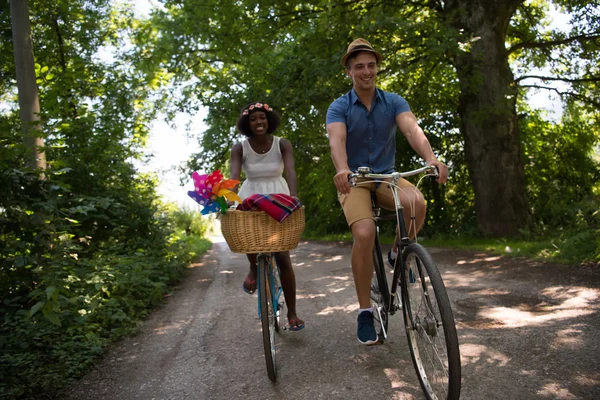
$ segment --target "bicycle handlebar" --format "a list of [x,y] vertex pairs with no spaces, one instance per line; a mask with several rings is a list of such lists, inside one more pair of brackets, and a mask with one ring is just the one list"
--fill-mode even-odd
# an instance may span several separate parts
[[360,177],[361,178],[368,178],[378,180],[393,179],[391,180],[395,183],[401,178],[427,173],[429,176],[437,178],[439,176],[438,171],[436,167],[432,165],[427,166],[414,170],[403,172],[394,172],[390,174],[374,174],[369,171],[371,171],[369,167],[359,167],[357,172],[352,173],[348,175],[348,180],[351,184],[351,186],[355,186],[355,179]]

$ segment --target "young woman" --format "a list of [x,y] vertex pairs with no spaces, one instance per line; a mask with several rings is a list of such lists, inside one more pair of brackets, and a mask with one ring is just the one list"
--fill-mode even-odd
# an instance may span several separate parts
[[[231,152],[230,179],[239,180],[242,168],[246,175],[246,179],[240,188],[238,193],[242,200],[253,194],[269,194],[282,193],[297,197],[297,180],[295,171],[292,146],[290,141],[273,135],[280,123],[280,117],[268,104],[257,102],[252,102],[243,107],[241,114],[237,121],[237,130],[248,138],[233,145]],[[296,331],[304,329],[304,321],[299,318],[296,313],[296,291],[295,276],[290,257],[289,252],[275,253],[275,257],[280,269],[281,280],[288,311],[289,330]],[[256,289],[257,267],[256,254],[247,254],[250,265],[250,270],[243,284],[243,290],[251,295]]]

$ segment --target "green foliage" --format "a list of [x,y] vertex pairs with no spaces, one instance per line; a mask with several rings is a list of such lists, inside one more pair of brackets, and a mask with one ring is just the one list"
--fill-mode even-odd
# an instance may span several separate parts
[[[178,82],[184,82],[179,97],[173,100],[181,109],[194,111],[199,105],[208,107],[207,130],[201,137],[202,152],[192,157],[187,170],[224,168],[232,144],[242,138],[235,133],[234,124],[242,105],[251,100],[262,100],[277,108],[282,114],[284,123],[276,134],[290,139],[294,146],[300,198],[318,218],[309,219],[307,229],[316,232],[339,232],[347,230],[332,182],[334,170],[330,159],[328,141],[325,131],[325,113],[331,101],[351,88],[339,60],[350,37],[365,36],[385,54],[386,62],[380,74],[380,85],[385,89],[399,92],[406,96],[416,113],[424,118],[422,124],[427,131],[434,146],[439,149],[448,144],[448,156],[458,154],[461,148],[455,115],[457,86],[454,70],[439,62],[453,42],[448,40],[453,33],[440,25],[439,15],[428,13],[414,23],[421,31],[415,35],[403,35],[416,28],[408,23],[415,11],[375,2],[351,3],[319,1],[305,4],[278,1],[269,3],[252,1],[220,2],[190,1],[179,7],[177,2],[164,1],[166,11],[155,13],[138,38],[138,53],[160,54],[153,70],[166,70],[175,75]],[[398,140],[399,168],[412,168],[417,158],[404,141]],[[150,27],[162,33],[147,40]],[[436,192],[436,201],[443,203],[443,193]],[[450,160],[441,150],[441,158]],[[148,64],[144,62],[141,68],[148,69]]]
[[596,263],[600,263],[600,199],[596,198],[593,202],[586,201],[571,206],[576,210],[574,217],[569,224],[561,229],[557,229],[559,236],[553,240],[553,248],[543,254],[549,257],[562,259],[572,263],[587,262]]
[[[37,172],[25,170],[17,106],[13,58],[0,59],[0,189],[0,307],[1,395],[13,398],[49,394],[84,371],[111,341],[134,330],[149,308],[160,302],[169,285],[177,279],[186,263],[206,250],[209,242],[199,237],[212,228],[196,212],[162,207],[155,193],[156,177],[137,173],[151,121],[160,110],[170,116],[208,106],[207,132],[198,133],[203,151],[190,159],[186,170],[226,168],[232,144],[241,139],[233,128],[241,106],[251,100],[262,100],[279,109],[284,120],[277,134],[293,142],[301,199],[309,211],[306,236],[348,234],[336,196],[324,118],[329,103],[352,86],[338,62],[350,40],[364,36],[385,55],[377,83],[384,89],[400,93],[407,99],[439,157],[451,166],[450,182],[444,187],[427,182],[421,186],[430,205],[424,235],[477,236],[474,212],[474,194],[465,157],[458,101],[460,90],[453,60],[458,52],[469,53],[473,38],[454,28],[441,2],[328,1],[198,0],[168,0],[146,20],[135,20],[129,7],[115,8],[111,0],[29,1],[48,172],[46,181],[39,181]],[[550,245],[538,249],[539,254],[571,260],[598,260],[600,254],[598,212],[600,201],[598,146],[598,41],[583,38],[600,27],[596,5],[576,0],[557,0],[553,3],[572,13],[570,32],[547,31],[548,1],[521,3],[506,30],[507,52],[521,100],[527,93],[527,77],[533,67],[548,68],[556,79],[567,78],[571,94],[565,96],[565,118],[558,123],[546,121],[539,113],[518,102],[527,187],[535,223],[525,238],[543,237]],[[0,52],[13,54],[8,1],[0,4]],[[416,167],[418,158],[403,139],[397,141],[397,169]],[[537,79],[539,88],[549,80]]]
[[185,254],[189,256],[190,260],[193,262],[199,261],[202,256],[211,248],[212,242],[202,237],[192,235],[181,238],[181,244],[185,250]]
[[[186,170],[221,168],[225,166],[233,143],[242,138],[236,134],[234,124],[241,106],[250,100],[263,100],[282,111],[283,124],[278,133],[293,142],[299,181],[299,196],[314,217],[306,228],[317,233],[342,232],[348,228],[339,221],[341,214],[331,180],[334,173],[325,132],[325,113],[331,101],[351,88],[339,60],[350,40],[359,36],[368,38],[384,55],[377,84],[384,89],[400,93],[407,99],[439,157],[451,166],[450,180],[445,188],[427,185],[423,189],[429,202],[427,228],[430,233],[477,234],[474,210],[474,194],[464,154],[464,141],[461,131],[465,122],[458,119],[460,89],[454,63],[457,54],[469,53],[476,38],[454,27],[446,6],[430,2],[402,2],[391,4],[373,1],[355,2],[329,1],[298,2],[280,1],[188,1],[183,4],[176,1],[164,0],[165,9],[154,13],[138,37],[138,54],[153,52],[160,61],[153,65],[143,62],[144,71],[170,71],[182,88],[171,101],[180,109],[194,111],[200,106],[208,107],[207,131],[199,133],[202,152],[193,156]],[[507,55],[514,70],[517,85],[530,86],[520,81],[535,68],[551,67],[553,76],[571,78],[572,98],[594,99],[594,80],[597,76],[597,51],[592,35],[598,23],[597,13],[589,11],[595,7],[575,1],[554,2],[573,14],[572,32],[549,31],[550,1],[519,3],[506,31]],[[413,168],[418,162],[418,157],[401,138],[397,144],[397,166],[399,170]],[[569,60],[562,56],[566,49],[572,54]],[[575,161],[564,159],[563,164],[572,166]],[[576,35],[582,36],[576,41],[566,39]],[[553,48],[563,51],[551,57]],[[585,141],[586,150],[594,144]],[[468,10],[462,17],[469,19]]]
[[587,212],[581,211],[569,229],[561,229],[543,236],[537,235],[525,236],[518,238],[500,238],[494,239],[477,236],[450,236],[440,235],[422,238],[420,241],[425,245],[431,247],[444,247],[491,251],[497,254],[549,261],[573,265],[596,264],[600,263],[600,250],[598,210],[590,211],[588,206],[582,205]]
[[207,216],[202,216],[199,210],[193,210],[187,207],[181,207],[183,208],[176,209],[171,213],[175,226],[180,232],[184,232],[188,236],[204,237],[213,230],[211,217]]
[[552,242],[552,246],[543,252],[546,256],[574,262],[581,261],[598,261],[600,254],[598,209],[600,209],[600,197],[597,191],[597,186],[600,179],[600,163],[594,157],[594,150],[600,141],[600,125],[593,115],[583,111],[579,108],[570,106],[565,111],[561,123],[553,124],[542,119],[538,113],[531,112],[520,121],[525,156],[527,160],[526,174],[528,191],[535,223],[534,231],[526,234],[546,238]]
[[[140,163],[149,123],[162,101],[151,99],[153,89],[161,78],[161,74],[143,75],[133,70],[124,50],[102,58],[97,55],[110,44],[126,50],[126,36],[135,23],[129,10],[113,10],[109,0],[79,1],[29,1],[34,50],[48,166],[44,181],[39,180],[39,173],[25,169],[11,56],[0,59],[0,98],[3,103],[0,112],[0,319],[0,398],[34,398],[53,397],[59,389],[81,375],[111,342],[134,331],[153,306],[157,305],[191,260],[206,250],[210,244],[203,238],[179,236],[171,212],[158,201],[155,176],[137,173],[134,163]],[[0,5],[0,47],[4,54],[12,54],[8,1]]]
[[571,114],[567,111],[561,124],[551,124],[533,113],[521,120],[521,128],[526,156],[528,160],[527,174],[529,195],[532,200],[533,210],[536,221],[551,228],[568,227],[578,211],[572,206],[585,200],[593,202],[593,188],[600,178],[600,165],[592,159],[592,149],[600,139],[600,131],[597,124],[592,124],[584,118]]
[[[2,370],[2,393],[12,398],[33,397],[40,393],[51,393],[81,374],[109,343],[133,331],[152,306],[160,303],[169,286],[179,278],[186,264],[207,249],[207,240],[173,237],[172,217],[159,208],[152,195],[144,196],[138,190],[136,199],[98,198],[77,198],[75,207],[64,189],[56,188],[51,174],[46,182],[40,182],[35,174],[9,169],[1,175],[1,185],[5,190],[0,203],[0,291],[2,298],[0,313],[3,323],[0,329],[0,347]],[[84,231],[82,226],[103,225],[96,230]],[[100,208],[103,203],[111,207]]]

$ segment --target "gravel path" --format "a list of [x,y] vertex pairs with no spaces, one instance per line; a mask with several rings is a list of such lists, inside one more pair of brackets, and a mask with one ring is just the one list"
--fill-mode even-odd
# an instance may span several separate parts
[[[245,294],[240,288],[248,268],[245,255],[231,253],[225,242],[216,242],[200,263],[192,265],[181,284],[163,306],[150,315],[138,334],[115,345],[90,373],[62,395],[66,399],[307,399],[424,399],[408,351],[400,314],[392,319],[390,339],[383,346],[363,347],[355,338],[357,304],[349,264],[350,247],[346,244],[303,242],[292,253],[298,288],[298,313],[306,322],[306,328],[299,332],[283,331],[279,336],[278,363],[279,381],[275,385],[268,380],[264,363],[260,323],[256,315],[256,297]],[[457,321],[463,368],[462,400],[516,399],[600,399],[600,352],[599,345],[600,269],[547,264],[469,251],[430,249],[448,288]]]

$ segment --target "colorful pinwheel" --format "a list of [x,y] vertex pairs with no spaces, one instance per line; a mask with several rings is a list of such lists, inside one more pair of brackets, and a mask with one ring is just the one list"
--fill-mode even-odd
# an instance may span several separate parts
[[224,180],[220,170],[217,170],[208,175],[201,175],[195,171],[192,176],[194,181],[195,191],[188,191],[188,195],[203,207],[201,214],[206,215],[213,212],[220,212],[225,215],[227,208],[227,201],[233,201],[242,202],[241,198],[231,190],[240,182],[237,180]]

